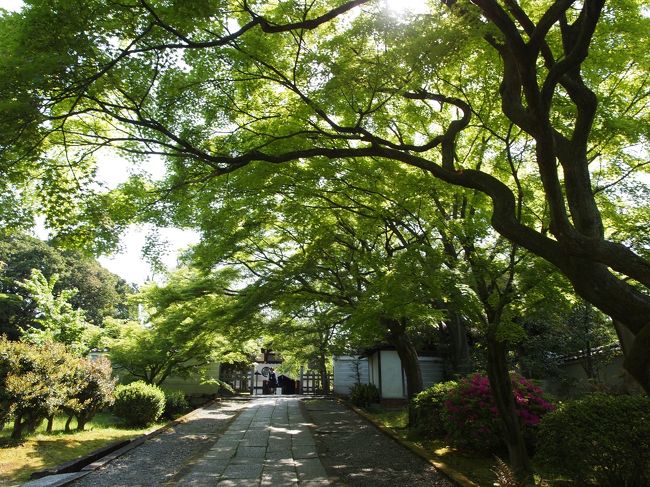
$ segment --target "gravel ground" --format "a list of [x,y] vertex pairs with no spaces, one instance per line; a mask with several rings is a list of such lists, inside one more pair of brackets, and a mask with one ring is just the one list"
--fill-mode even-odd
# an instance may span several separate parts
[[179,474],[189,461],[207,451],[229,424],[231,419],[246,406],[246,401],[231,401],[225,400],[196,411],[188,421],[179,424],[155,436],[99,469],[71,484],[75,487],[118,487],[163,486],[167,483],[173,484]]
[[306,415],[314,425],[313,432],[322,463],[330,477],[340,485],[352,487],[415,487],[419,486],[454,487],[454,484],[427,462],[386,435],[348,408],[333,400],[323,399],[302,402],[306,409]]

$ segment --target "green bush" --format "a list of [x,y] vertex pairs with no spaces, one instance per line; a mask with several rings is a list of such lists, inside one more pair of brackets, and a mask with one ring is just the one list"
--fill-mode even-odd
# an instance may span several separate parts
[[77,366],[72,375],[72,383],[69,387],[71,391],[67,400],[61,409],[69,416],[64,429],[69,432],[72,417],[77,417],[77,430],[82,431],[85,426],[98,412],[112,404],[114,400],[115,380],[112,376],[112,369],[110,361],[104,357],[100,357],[94,360],[88,359],[79,359]]
[[148,384],[142,381],[138,381],[127,385],[121,385],[116,388],[115,393],[114,413],[121,418],[130,426],[146,426],[155,422],[161,417],[165,407],[165,396],[163,392],[159,387]]
[[62,344],[49,342],[41,346],[20,342],[11,342],[3,336],[0,339],[0,410],[0,421],[4,423],[11,416],[14,422],[11,438],[18,439],[26,433],[32,432],[42,421],[56,413],[67,399],[70,393],[69,387],[71,372],[75,369],[76,358],[71,355]]
[[164,391],[165,397],[165,401],[164,418],[173,419],[189,410],[190,406],[188,401],[184,393],[180,391]]
[[357,383],[352,387],[350,394],[350,401],[355,405],[359,407],[368,407],[370,404],[379,403],[380,397],[378,388],[373,384],[363,384]]
[[438,383],[419,393],[410,401],[409,408],[409,427],[412,433],[427,438],[435,437],[445,435],[446,431],[443,423],[442,414],[444,407],[444,402],[447,398],[449,391],[457,388],[457,382],[453,381],[444,382]]
[[601,394],[591,394],[583,398],[562,404],[556,411],[544,417],[540,425],[538,451],[535,460],[548,470],[568,477],[583,485],[589,481],[604,487],[650,487],[650,398],[646,396],[616,396]]

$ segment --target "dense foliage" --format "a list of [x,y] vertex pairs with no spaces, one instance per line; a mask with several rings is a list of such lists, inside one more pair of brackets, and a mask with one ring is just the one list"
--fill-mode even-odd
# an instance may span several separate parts
[[0,399],[1,413],[0,421],[4,422],[11,418],[13,422],[12,438],[16,439],[21,437],[23,433],[32,431],[46,418],[51,416],[61,409],[69,397],[72,374],[76,367],[76,358],[67,352],[62,344],[52,342],[37,346],[26,343],[9,341],[4,337],[0,337]]
[[[481,451],[493,452],[503,450],[504,442],[498,413],[487,377],[477,373],[459,381],[457,386],[447,391],[442,418],[449,438],[454,444]],[[538,424],[543,416],[555,409],[554,405],[545,398],[541,389],[523,377],[512,373],[511,378],[515,407],[530,447],[534,446]]]
[[[37,269],[48,282],[53,282],[52,294],[58,296],[64,291],[68,292],[68,301],[73,308],[82,310],[87,321],[100,327],[103,323],[104,317],[109,316],[127,318],[132,311],[127,303],[127,296],[134,292],[125,281],[100,266],[95,260],[76,251],[60,249],[38,239],[22,234],[14,234],[6,235],[0,231],[0,302],[0,333],[4,333],[13,339],[17,339],[22,329],[38,326],[35,322],[38,316],[37,302],[30,298],[31,291],[20,284],[33,277],[33,270]],[[59,276],[52,281],[54,275]],[[69,292],[75,288],[77,292]]]
[[169,275],[166,285],[151,284],[143,288],[137,297],[143,313],[144,324],[134,320],[111,322],[115,337],[104,342],[110,349],[110,357],[116,369],[120,369],[135,378],[151,384],[160,385],[171,375],[183,377],[200,377],[208,364],[218,361],[226,362],[243,358],[241,341],[233,331],[224,327],[230,299],[223,294],[222,287],[227,284],[217,277],[202,276],[193,269],[184,267]]
[[539,450],[536,459],[554,473],[559,473],[579,483],[591,483],[603,487],[650,487],[650,398],[644,396],[591,394],[580,399],[561,404],[559,408],[542,419],[539,430]]
[[178,416],[186,412],[190,409],[190,405],[185,394],[181,391],[168,391],[164,390],[165,400],[165,404],[163,416],[168,419],[174,419]]
[[[453,288],[459,293],[470,282],[480,301],[480,321],[485,330],[488,374],[515,470],[530,481],[530,472],[508,377],[508,349],[522,339],[522,267],[539,282],[549,282],[546,267],[525,257],[534,254],[561,273],[579,295],[610,316],[624,340],[625,368],[650,394],[650,267],[648,259],[648,111],[649,19],[645,5],[639,0],[446,1],[425,3],[423,15],[391,16],[381,0],[254,1],[118,2],[29,0],[21,13],[0,15],[0,168],[3,173],[3,201],[19,207],[13,219],[3,209],[0,218],[18,227],[40,206],[58,240],[99,252],[116,247],[117,235],[130,221],[148,221],[196,228],[208,235],[222,232],[223,219],[211,217],[244,185],[253,195],[239,208],[231,207],[235,219],[274,200],[257,201],[253,182],[267,177],[277,165],[313,169],[312,188],[330,190],[318,167],[331,164],[336,180],[353,185],[348,178],[379,160],[386,183],[398,185],[405,171],[424,182],[434,178],[459,189],[441,196],[422,191],[422,201],[433,201],[442,215],[439,235],[427,230],[416,235],[403,232],[417,220],[407,213],[402,219],[385,218],[385,250],[377,232],[359,232],[352,216],[339,219],[336,235],[321,232],[320,247],[303,255],[323,255],[307,272],[295,273],[290,265],[271,284],[325,296],[327,322],[310,341],[322,353],[322,337],[350,315],[332,307],[333,300],[351,302],[398,346],[413,396],[421,382],[407,331],[422,313],[404,313],[434,304],[436,311],[449,309],[447,295],[438,303],[439,274],[431,287],[423,285],[431,274],[419,260],[428,250],[401,251],[407,246],[439,240],[444,250],[437,262],[464,260],[445,269],[452,275],[471,268],[472,278]],[[94,184],[98,154],[108,149],[127,157],[135,175],[108,193]],[[315,241],[298,239],[293,245],[259,249],[273,267],[300,248],[311,249]],[[256,243],[276,240],[276,235],[254,220],[236,223],[234,237],[253,231]],[[164,158],[167,176],[151,179],[140,163],[150,156]],[[471,214],[488,209],[493,232],[476,232]],[[365,200],[341,203],[362,215]],[[359,273],[335,266],[361,260]],[[272,220],[290,234],[286,214]],[[475,251],[480,243],[494,244],[495,253]],[[318,208],[327,203],[309,200],[301,210]],[[378,208],[393,210],[395,198],[387,198]],[[329,228],[314,218],[304,227]],[[242,261],[255,276],[255,258]],[[245,167],[242,185],[230,184]],[[326,253],[335,241],[342,245],[332,255]],[[301,306],[300,319],[316,306]],[[467,317],[457,312],[445,325]],[[256,284],[267,284],[264,271]],[[426,210],[421,221],[433,221]],[[342,254],[358,258],[336,260]]]
[[126,385],[119,385],[115,391],[115,402],[113,406],[114,413],[120,418],[124,420],[127,425],[132,426],[147,426],[157,421],[163,413],[165,408],[165,393],[158,387],[141,381],[137,381]]
[[75,416],[77,423],[77,430],[83,430],[86,424],[100,411],[113,404],[116,379],[112,377],[112,367],[110,361],[104,357],[93,359],[82,358],[78,360],[75,369],[70,373],[67,381],[69,390],[66,401],[61,408],[69,417],[65,427],[66,431],[70,430],[71,419]]
[[443,420],[443,412],[445,408],[445,402],[449,393],[458,387],[457,381],[448,381],[435,384],[427,389],[416,395],[409,403],[409,429],[418,436],[429,437],[441,437],[446,434],[445,423]]

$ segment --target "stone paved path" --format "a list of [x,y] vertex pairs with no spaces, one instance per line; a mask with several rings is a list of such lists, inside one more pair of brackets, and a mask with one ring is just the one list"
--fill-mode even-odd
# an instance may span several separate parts
[[176,487],[228,487],[232,486],[243,487],[253,486],[258,487],[319,487],[331,485],[319,458],[314,439],[300,408],[299,397],[274,396],[254,399],[204,455],[196,460],[186,469],[187,473],[176,483]]
[[73,487],[248,487],[342,487],[453,487],[451,483],[432,466],[384,434],[348,408],[332,399],[291,396],[264,396],[245,401],[226,400],[196,411],[188,421],[176,425],[73,483]]

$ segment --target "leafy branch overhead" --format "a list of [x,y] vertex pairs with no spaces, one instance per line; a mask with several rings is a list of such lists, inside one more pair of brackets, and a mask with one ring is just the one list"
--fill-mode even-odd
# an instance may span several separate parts
[[[218,207],[227,196],[217,178],[247,166],[343,159],[351,172],[371,158],[409,166],[447,183],[486,194],[493,204],[491,226],[514,245],[546,259],[568,278],[578,294],[604,311],[635,338],[624,347],[627,370],[650,391],[650,322],[650,269],[645,240],[630,235],[629,217],[647,214],[647,186],[639,175],[647,171],[648,83],[648,17],[637,0],[528,2],[485,0],[431,3],[429,13],[404,20],[389,17],[378,2],[260,2],[222,1],[101,3],[89,2],[30,2],[22,13],[4,15],[0,90],[4,104],[0,121],[0,157],[12,189],[39,187],[42,205],[62,237],[78,242],[92,238],[111,246],[111,230],[143,217],[188,226],[200,226],[195,213],[183,202],[194,201],[196,208]],[[113,202],[91,185],[95,157],[108,148],[120,151],[136,168],[149,156],[162,156],[169,172],[163,181],[139,180],[115,191]]]

